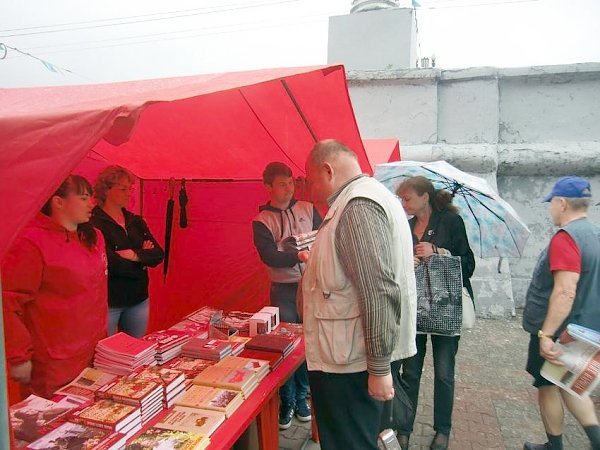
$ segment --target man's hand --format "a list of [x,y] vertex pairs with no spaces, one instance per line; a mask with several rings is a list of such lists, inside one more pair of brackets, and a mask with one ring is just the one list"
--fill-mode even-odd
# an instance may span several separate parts
[[303,251],[299,251],[297,256],[298,256],[299,261],[303,263],[307,263],[308,260],[310,255],[310,251],[308,250],[301,250]]
[[414,268],[416,268],[419,264],[421,260],[418,257],[414,256],[413,259]]
[[31,360],[26,362],[18,365],[12,366],[9,369],[9,375],[11,379],[19,383],[25,384],[29,384],[31,380],[32,364]]
[[370,396],[374,399],[380,401],[387,401],[393,399],[395,393],[394,391],[392,375],[390,374],[383,376],[378,376],[369,374],[368,379],[368,391]]
[[545,359],[557,365],[564,365],[558,358],[562,353],[559,348],[555,348],[555,344],[552,339],[545,337],[539,338],[539,347],[540,355]]

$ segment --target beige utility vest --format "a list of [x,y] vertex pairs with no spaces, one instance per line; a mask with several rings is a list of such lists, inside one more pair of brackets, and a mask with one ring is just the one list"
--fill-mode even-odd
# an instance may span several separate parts
[[369,177],[363,177],[351,183],[341,192],[328,211],[314,243],[302,282],[304,332],[308,369],[334,373],[353,373],[367,370],[365,339],[357,292],[340,265],[335,247],[335,232],[342,213],[350,200],[358,197],[371,199],[382,207],[390,223],[392,234],[392,255],[395,268],[395,280],[400,289],[401,297],[396,300],[400,303],[401,313],[400,323],[396,323],[394,329],[385,331],[393,334],[395,345],[391,357],[391,362],[416,355],[416,287],[413,260],[412,237],[406,216],[399,200],[379,182]]

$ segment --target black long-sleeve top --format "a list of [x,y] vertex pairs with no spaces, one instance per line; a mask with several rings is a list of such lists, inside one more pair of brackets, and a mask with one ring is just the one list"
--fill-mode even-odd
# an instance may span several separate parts
[[[140,216],[123,209],[125,220],[125,229],[117,223],[99,207],[93,209],[91,223],[102,232],[105,239],[108,262],[108,299],[109,307],[125,307],[132,306],[143,301],[148,298],[148,278],[147,267],[155,267],[163,261],[164,257],[163,249],[152,235],[147,224]],[[131,261],[121,257],[116,251],[132,249],[140,261]],[[155,244],[153,249],[142,249],[143,243],[148,240]]]

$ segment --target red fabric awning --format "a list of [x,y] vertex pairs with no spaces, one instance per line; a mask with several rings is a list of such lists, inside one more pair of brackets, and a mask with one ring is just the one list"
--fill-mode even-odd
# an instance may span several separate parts
[[401,160],[400,147],[399,141],[396,139],[364,139],[363,144],[371,166],[374,168],[377,164],[399,161]]
[[10,211],[0,223],[0,260],[18,232],[43,204],[64,178],[91,152],[97,158],[125,166],[142,179],[186,178],[191,179],[259,179],[266,163],[276,160],[288,163],[296,174],[303,174],[305,157],[316,139],[335,138],[344,142],[358,154],[363,170],[372,172],[356,124],[347,89],[344,69],[341,65],[316,68],[289,68],[95,85],[0,90],[0,197],[3,211]]

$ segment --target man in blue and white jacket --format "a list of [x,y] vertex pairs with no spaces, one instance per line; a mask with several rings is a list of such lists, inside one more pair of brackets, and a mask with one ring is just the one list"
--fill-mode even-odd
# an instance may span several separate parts
[[[304,270],[304,265],[298,257],[298,251],[284,248],[283,241],[290,236],[309,232],[318,228],[321,222],[321,217],[312,203],[296,200],[294,196],[295,186],[291,168],[280,162],[269,163],[263,173],[263,180],[271,201],[259,207],[259,213],[253,221],[253,240],[262,262],[267,266],[271,281],[270,298],[272,305],[280,308],[280,321],[292,323],[301,323],[296,306],[298,286]],[[280,390],[281,403],[279,421],[279,429],[289,429],[294,412],[300,421],[311,421],[311,411],[306,399],[308,394],[309,386],[306,364],[303,364]]]

